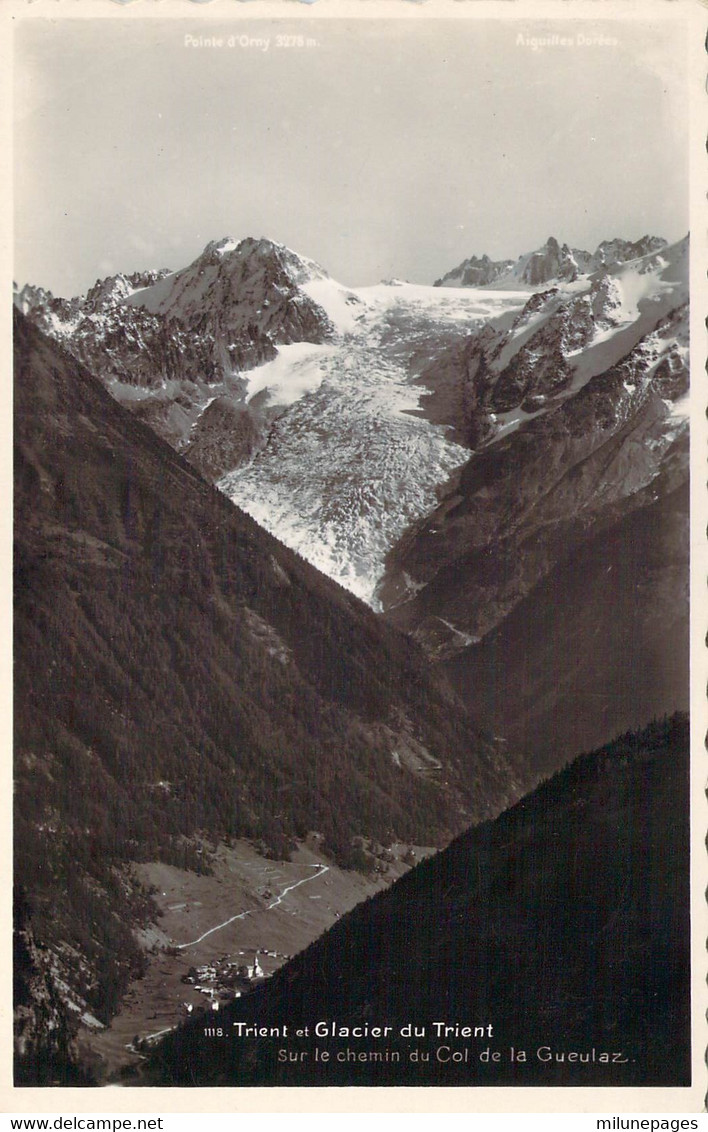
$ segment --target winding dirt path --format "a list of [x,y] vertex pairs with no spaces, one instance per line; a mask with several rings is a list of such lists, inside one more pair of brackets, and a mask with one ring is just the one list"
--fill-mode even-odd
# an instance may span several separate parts
[[[205,932],[195,940],[185,943],[175,945],[180,951],[200,943],[209,936],[238,920],[263,910],[261,909],[251,909],[235,915]],[[283,891],[272,903],[268,905],[265,911],[271,910],[281,904],[285,896],[294,889],[319,877],[329,871],[329,867],[321,864],[306,867],[316,868],[317,872],[312,876],[308,876],[286,887]]]

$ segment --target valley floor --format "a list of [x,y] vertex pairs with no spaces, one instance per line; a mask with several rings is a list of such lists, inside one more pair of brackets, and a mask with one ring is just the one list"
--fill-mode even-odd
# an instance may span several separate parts
[[[241,840],[232,846],[220,845],[213,858],[211,875],[201,875],[156,862],[135,868],[145,885],[154,887],[160,921],[143,934],[150,961],[145,976],[129,985],[120,1012],[106,1029],[85,1031],[81,1040],[82,1059],[92,1065],[99,1079],[107,1082],[142,1057],[138,1045],[151,1042],[176,1026],[192,1011],[207,1010],[234,997],[233,979],[246,990],[256,964],[266,978],[295,953],[305,948],[346,912],[405,873],[409,866],[401,861],[410,846],[394,845],[390,851],[394,859],[381,864],[387,871],[367,877],[332,866],[317,850],[316,842],[298,847],[291,861],[274,861],[262,857],[250,843]],[[417,862],[433,850],[414,846],[412,852]],[[200,972],[196,982],[183,982],[194,970]]]

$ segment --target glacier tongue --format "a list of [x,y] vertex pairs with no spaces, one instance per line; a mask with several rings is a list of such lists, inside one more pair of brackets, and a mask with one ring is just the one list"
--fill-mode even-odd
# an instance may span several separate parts
[[236,503],[272,533],[337,582],[374,606],[375,587],[383,572],[386,554],[408,527],[437,506],[439,489],[469,457],[469,450],[448,438],[448,428],[427,421],[420,405],[422,387],[413,384],[412,361],[422,349],[434,353],[496,315],[522,308],[527,294],[456,291],[406,284],[349,289],[327,279],[311,288],[339,331],[336,341],[320,346],[281,347],[277,359],[249,373],[249,395],[268,388],[270,403],[287,406],[271,428],[268,442],[249,465],[225,474],[218,486]]

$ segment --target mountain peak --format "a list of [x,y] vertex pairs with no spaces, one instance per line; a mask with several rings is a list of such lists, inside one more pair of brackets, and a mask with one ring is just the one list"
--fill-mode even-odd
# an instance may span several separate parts
[[301,255],[284,245],[265,237],[246,237],[240,240],[227,236],[218,240],[209,242],[197,261],[200,267],[222,265],[229,270],[241,271],[244,264],[254,268],[268,268],[273,271],[284,273],[292,284],[301,285],[314,279],[326,279],[330,277],[325,269],[314,261]]
[[[521,259],[527,259],[520,273],[521,281],[532,286],[541,286],[553,279],[563,279],[572,280],[578,276],[578,262],[573,253],[567,244],[560,245],[555,237],[549,236],[544,246]],[[582,257],[588,253],[579,253]],[[521,267],[522,261],[517,266]]]

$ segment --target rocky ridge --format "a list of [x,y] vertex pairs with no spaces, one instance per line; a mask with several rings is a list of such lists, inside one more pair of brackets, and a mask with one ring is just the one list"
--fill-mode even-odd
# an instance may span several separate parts
[[555,280],[574,281],[580,275],[610,268],[659,250],[668,243],[662,238],[647,235],[634,242],[619,238],[602,241],[593,253],[577,248],[572,248],[566,243],[562,244],[552,235],[542,247],[519,257],[516,261],[509,259],[494,261],[488,255],[470,257],[435,281],[435,286],[513,288],[519,285],[533,289]]

